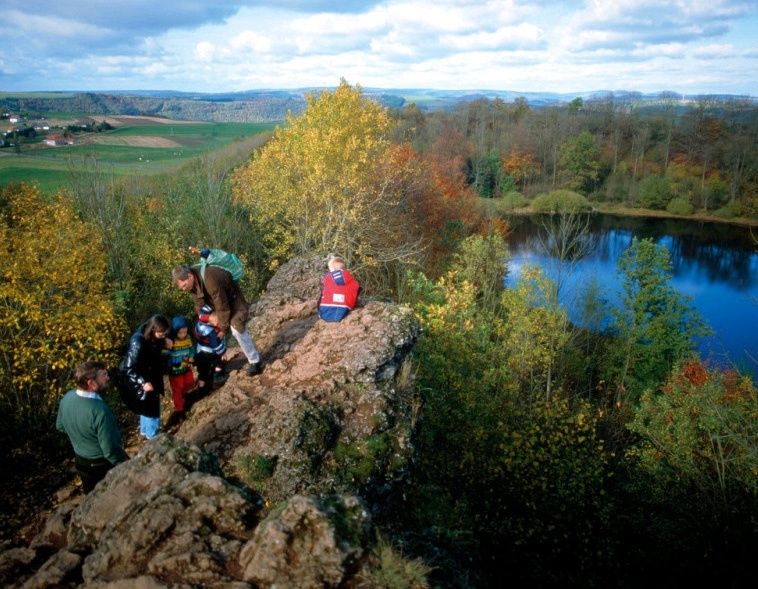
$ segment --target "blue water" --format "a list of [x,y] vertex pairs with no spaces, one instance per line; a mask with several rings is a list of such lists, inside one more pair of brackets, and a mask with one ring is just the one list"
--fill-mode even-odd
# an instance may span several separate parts
[[591,253],[574,264],[568,273],[565,265],[561,271],[555,260],[540,251],[538,233],[542,230],[534,218],[518,218],[511,220],[514,229],[509,239],[511,258],[506,284],[514,285],[524,264],[540,265],[552,279],[561,276],[559,298],[574,322],[581,323],[577,303],[579,296],[590,282],[596,281],[605,300],[611,305],[618,305],[621,298],[621,278],[617,271],[618,259],[631,243],[633,237],[648,238],[667,248],[671,255],[673,275],[671,283],[679,292],[691,298],[691,304],[715,333],[696,342],[702,358],[721,366],[734,366],[758,376],[758,252],[747,229],[721,224],[708,224],[675,220],[619,218],[605,215],[594,218],[590,227]]

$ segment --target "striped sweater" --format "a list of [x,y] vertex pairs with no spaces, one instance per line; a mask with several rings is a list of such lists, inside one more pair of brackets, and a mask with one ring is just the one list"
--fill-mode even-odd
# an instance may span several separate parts
[[170,375],[180,375],[185,373],[190,370],[190,365],[193,361],[195,352],[192,339],[188,336],[183,339],[175,339],[171,350],[166,350],[169,360]]

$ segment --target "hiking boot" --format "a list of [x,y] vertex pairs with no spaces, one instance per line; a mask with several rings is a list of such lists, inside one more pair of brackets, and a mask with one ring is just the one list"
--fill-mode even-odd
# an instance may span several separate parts
[[249,364],[246,372],[247,376],[254,376],[258,375],[261,371],[261,363],[259,362],[254,362],[256,363],[251,363]]
[[226,372],[222,371],[223,372],[216,372],[213,377],[213,386],[218,387],[224,384],[228,380],[229,376]]

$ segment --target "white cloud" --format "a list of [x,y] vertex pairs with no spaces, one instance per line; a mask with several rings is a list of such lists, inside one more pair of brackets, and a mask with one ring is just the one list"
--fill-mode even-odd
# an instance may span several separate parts
[[201,41],[195,46],[194,55],[199,61],[208,62],[213,61],[216,51],[215,45],[209,42],[205,41]]
[[633,49],[630,53],[634,58],[656,58],[660,57],[679,58],[685,55],[687,51],[686,45],[682,43],[666,43],[664,44],[652,45],[640,44]]
[[271,39],[252,30],[246,30],[231,39],[229,48],[232,52],[250,50],[258,53],[266,53],[270,51],[272,46]]
[[[9,7],[0,23],[0,36],[11,41],[0,46],[0,86],[4,89],[87,89],[142,88],[216,91],[334,85],[343,77],[365,86],[394,87],[482,88],[567,91],[598,88],[641,90],[722,91],[756,92],[758,52],[751,32],[758,28],[755,2],[720,0],[593,0],[566,2],[511,0],[363,0],[341,3],[290,0],[284,4],[259,1],[204,3],[199,0],[178,0],[175,20],[153,0],[122,0],[110,10],[103,4],[68,0],[65,11],[50,0],[0,0]],[[148,23],[137,11],[156,16]],[[710,87],[693,88],[700,82]]]
[[542,30],[537,26],[526,23],[522,23],[516,26],[505,26],[491,32],[486,31],[463,35],[443,35],[440,40],[442,45],[455,49],[466,51],[482,49],[487,50],[507,48],[515,48],[538,45],[542,38]]
[[727,59],[733,57],[739,53],[733,45],[729,44],[712,44],[696,48],[693,53],[696,57],[714,59]]

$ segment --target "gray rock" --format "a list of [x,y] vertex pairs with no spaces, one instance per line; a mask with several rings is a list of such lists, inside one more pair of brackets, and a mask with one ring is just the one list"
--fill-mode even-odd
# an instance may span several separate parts
[[252,539],[245,545],[240,554],[240,563],[243,568],[243,579],[262,587],[289,587],[310,588],[337,587],[346,577],[357,569],[364,554],[368,528],[368,514],[356,497],[330,497],[318,501],[310,497],[296,496],[258,526]]
[[13,547],[5,550],[0,553],[0,584],[3,586],[11,586],[15,580],[17,580],[23,571],[28,571],[37,558],[37,551],[26,547]]
[[75,580],[77,572],[82,560],[81,555],[65,550],[60,550],[48,559],[33,576],[21,585],[22,589],[42,589],[63,586],[66,582]]

